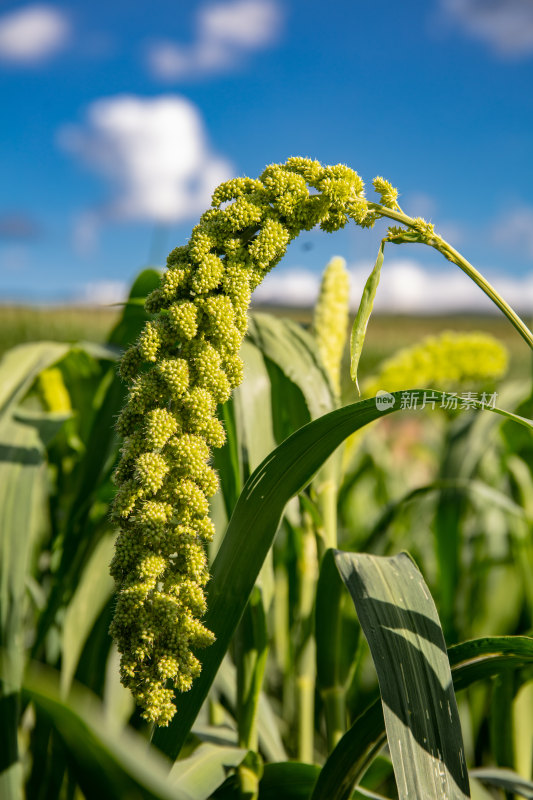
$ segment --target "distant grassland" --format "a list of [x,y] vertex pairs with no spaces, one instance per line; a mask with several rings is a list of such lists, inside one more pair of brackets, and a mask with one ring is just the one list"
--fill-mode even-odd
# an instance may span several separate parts
[[[509,376],[515,377],[522,376],[526,380],[531,378],[533,364],[530,351],[525,343],[510,324],[503,316],[474,314],[413,316],[375,313],[371,316],[367,332],[358,374],[363,377],[372,374],[383,360],[403,348],[412,346],[428,336],[436,336],[447,330],[462,332],[481,331],[493,336],[508,348],[510,359]],[[288,316],[305,325],[310,325],[312,318],[312,311],[303,309],[271,308],[261,309],[256,306],[255,310],[265,310],[280,316]]]
[[[527,380],[531,373],[531,356],[526,345],[503,316],[491,315],[406,316],[402,315],[377,314],[371,317],[360,367],[360,375],[370,375],[382,360],[402,348],[412,345],[428,335],[436,335],[447,329],[461,332],[481,330],[494,336],[509,348],[511,360],[510,374],[516,376],[522,374]],[[95,308],[68,306],[45,308],[0,306],[0,356],[7,350],[17,344],[45,339],[68,342],[87,340],[100,343],[105,342],[110,331],[121,314],[121,307],[103,307]],[[280,316],[288,316],[306,325],[310,324],[312,317],[311,310],[254,306],[255,311],[265,311]]]
[[33,341],[48,340],[64,342],[74,342],[82,340],[104,343],[109,333],[121,314],[121,308],[95,308],[67,306],[44,308],[9,306],[0,307],[0,355],[17,344]]

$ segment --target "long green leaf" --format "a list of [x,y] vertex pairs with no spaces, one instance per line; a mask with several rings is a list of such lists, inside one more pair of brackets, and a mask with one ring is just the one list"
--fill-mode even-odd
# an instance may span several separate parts
[[294,762],[266,764],[259,788],[259,800],[299,800],[308,800],[314,784],[320,771],[319,767],[313,764]]
[[44,342],[18,346],[6,353],[0,364],[0,652],[0,796],[8,800],[21,797],[22,770],[18,761],[17,732],[19,709],[18,695],[24,663],[24,626],[26,583],[31,552],[41,525],[41,515],[44,508],[44,448],[39,430],[43,423],[49,436],[63,424],[62,417],[51,419],[45,414],[33,414],[30,425],[16,419],[17,408],[40,372],[59,359],[68,349],[68,345]]
[[380,411],[373,401],[364,401],[331,413],[305,426],[291,436],[269,455],[246,483],[230,521],[225,537],[212,568],[212,578],[208,586],[208,610],[206,625],[216,634],[216,642],[204,654],[202,672],[190,692],[179,699],[179,711],[168,728],[157,730],[152,741],[172,758],[176,757],[205,698],[240,618],[264,560],[271,545],[286,503],[304,487],[338,445],[355,430],[391,411]]
[[312,420],[335,408],[335,394],[327,371],[322,364],[314,338],[298,324],[288,319],[280,319],[267,314],[255,313],[250,320],[248,336],[268,359],[277,365],[288,379],[300,389]]
[[[375,754],[385,742],[385,727],[382,704],[379,698],[360,715],[330,754],[319,775],[312,796],[312,800],[348,800],[356,784],[361,778]],[[452,647],[448,650],[449,661],[452,666],[452,676],[455,691],[466,688],[476,682],[533,663],[533,637],[486,637],[468,641]]]
[[486,768],[478,768],[471,770],[471,776],[487,784],[521,796],[529,800],[533,800],[533,782],[525,779],[510,769]]
[[66,610],[62,633],[61,691],[63,696],[67,695],[74,676],[80,655],[93,626],[106,603],[112,595],[114,584],[109,572],[108,566],[112,558],[115,536],[111,532],[101,539],[89,559],[78,586]]
[[[212,568],[212,577],[208,589],[208,612],[205,620],[207,627],[216,634],[216,642],[204,652],[202,672],[190,692],[178,699],[179,711],[168,728],[156,730],[153,742],[174,759],[178,754],[206,696],[243,611],[264,560],[273,540],[286,503],[306,486],[330,455],[349,435],[375,420],[391,413],[399,408],[402,392],[392,393],[394,403],[384,409],[377,407],[375,398],[355,403],[327,414],[296,431],[265,459],[246,483],[230,521],[227,531]],[[492,410],[533,430],[533,425],[530,421],[499,409]],[[443,393],[432,392],[440,400]]]
[[382,240],[374,267],[364,287],[358,311],[355,319],[353,325],[350,342],[350,356],[351,360],[350,371],[351,377],[359,392],[358,379],[358,367],[363,347],[366,331],[373,306],[379,283],[381,270],[384,259],[384,251],[385,241]]
[[483,637],[467,641],[449,648],[448,655],[451,666],[456,691],[469,685],[474,681],[502,674],[509,670],[517,670],[529,666],[533,663],[533,638],[524,636],[498,636],[494,637]]
[[240,766],[249,751],[245,749],[233,746],[222,746],[209,743],[202,743],[188,758],[175,762],[169,777],[170,784],[179,788],[180,792],[185,793],[195,800],[207,800],[225,780],[227,776],[228,769]]
[[400,800],[415,797],[428,797],[445,800],[462,800],[470,796],[460,724],[445,643],[435,605],[419,571],[409,556],[403,553],[390,558],[336,551],[335,559],[342,577],[353,599],[362,628],[369,643],[379,682],[388,739]]
[[60,737],[69,758],[72,772],[86,797],[102,800],[116,800],[121,797],[136,800],[196,800],[195,796],[170,783],[168,778],[170,765],[159,753],[148,751],[144,740],[130,729],[124,729],[118,734],[116,729],[108,725],[94,696],[78,687],[73,691],[68,704],[60,699],[57,682],[52,673],[40,669],[30,671],[25,677],[23,691],[25,698],[33,703],[41,715],[49,721]]

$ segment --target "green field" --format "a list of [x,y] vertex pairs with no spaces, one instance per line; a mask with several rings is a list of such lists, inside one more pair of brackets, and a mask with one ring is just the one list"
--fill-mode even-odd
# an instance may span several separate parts
[[[359,371],[363,398],[379,394],[376,383],[394,393],[393,409],[359,397],[351,381],[346,343],[339,398],[334,372],[327,372],[326,334],[309,310],[255,308],[242,347],[245,378],[221,407],[219,420],[204,399],[226,390],[199,329],[196,342],[167,336],[165,346],[177,350],[172,363],[164,351],[152,372],[137,364],[129,392],[116,370],[116,346],[135,358],[156,328],[145,312],[140,299],[123,308],[5,308],[0,318],[0,422],[3,430],[0,466],[0,588],[7,610],[0,615],[0,640],[10,659],[0,659],[0,716],[10,761],[0,775],[0,800],[52,800],[136,797],[154,800],[356,800],[361,797],[478,800],[499,796],[470,792],[464,772],[461,791],[448,792],[466,761],[474,786],[479,766],[490,784],[533,791],[531,775],[533,687],[531,446],[530,353],[510,324],[494,316],[404,317],[380,314],[370,320]],[[498,390],[503,414],[467,412],[445,403],[444,391]],[[431,387],[435,404],[423,412],[403,403],[404,388]],[[423,340],[446,331],[490,333],[510,351],[510,370],[501,378],[506,355],[487,337],[442,337],[429,345]],[[434,775],[436,751],[446,788],[398,792],[396,786],[419,786],[420,776]],[[185,648],[195,646],[202,668],[191,687]],[[411,352],[387,372],[381,362],[407,346]],[[171,794],[160,751],[175,761]],[[417,746],[409,763],[403,761],[401,742]],[[175,495],[179,514],[160,526]],[[343,328],[335,305],[330,318],[334,333]],[[175,632],[179,632],[179,662],[171,659]],[[423,747],[417,741],[419,718],[425,720]],[[145,640],[161,649],[147,660]],[[169,576],[154,583],[168,557]],[[127,659],[138,659],[133,681]],[[202,600],[209,567],[206,614]],[[218,444],[213,454],[207,445],[208,434]],[[173,668],[176,684],[168,684],[167,669]],[[171,685],[179,690],[174,714]],[[115,347],[94,347],[110,338]],[[142,599],[152,590],[158,603]],[[119,652],[128,670],[119,671]]]
[[[403,347],[408,347],[420,341],[424,336],[437,335],[446,329],[459,332],[482,331],[493,335],[508,348],[510,356],[510,376],[529,374],[531,358],[528,349],[508,322],[502,317],[490,315],[405,316],[401,315],[375,314],[370,321],[361,363],[361,376],[369,375],[381,361]],[[48,340],[65,342],[88,341],[103,343],[120,315],[122,309],[107,307],[94,308],[88,307],[62,306],[46,308],[15,306],[4,306],[0,313],[0,355],[16,344],[33,341]],[[311,321],[312,311],[305,309],[278,308],[254,306],[256,311],[267,311],[275,316],[291,318],[307,326]]]

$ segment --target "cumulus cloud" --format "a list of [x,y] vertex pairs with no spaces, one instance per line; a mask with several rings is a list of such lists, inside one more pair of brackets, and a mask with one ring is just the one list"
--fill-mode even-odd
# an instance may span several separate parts
[[[447,268],[429,269],[419,262],[411,259],[386,259],[375,305],[376,309],[401,313],[448,313],[473,311],[497,313],[497,309],[484,293],[461,271],[451,265]],[[533,275],[522,278],[503,275],[487,276],[499,293],[515,308],[533,310]],[[352,270],[353,286],[352,301],[358,304],[369,270],[369,266],[358,265]]]
[[[376,311],[411,314],[452,313],[457,312],[497,312],[496,307],[469,278],[460,271],[452,268],[441,270],[430,270],[417,261],[406,259],[390,259],[385,261],[375,304]],[[255,303],[297,307],[310,307],[314,304],[318,295],[320,275],[305,269],[292,269],[270,273],[252,297]],[[504,298],[515,308],[524,313],[533,313],[533,275],[522,277],[496,275],[491,277],[491,282]],[[358,306],[366,280],[372,268],[371,264],[356,264],[351,267],[351,306],[354,311]]]
[[271,272],[253,294],[254,303],[273,305],[279,305],[291,307],[308,307],[313,306],[317,298],[320,281],[320,276],[308,270],[301,268],[294,268],[279,272]]
[[533,260],[533,207],[520,207],[512,210],[499,221],[495,229],[493,236],[495,243],[504,245],[516,251],[520,251]]
[[[87,108],[85,124],[64,126],[58,134],[59,145],[110,182],[113,196],[100,213],[100,217],[124,220],[143,220],[168,223],[194,218],[210,204],[211,193],[217,184],[232,176],[231,164],[211,150],[200,113],[193,104],[184,98],[172,95],[150,98],[123,95],[95,101]],[[90,220],[91,225],[96,224],[94,215]]]
[[526,57],[533,54],[533,3],[529,0],[464,0],[441,0],[442,7],[447,17],[455,22],[473,37],[483,41],[500,56],[514,58]]
[[129,291],[129,287],[125,282],[116,280],[103,280],[86,283],[74,297],[72,302],[81,305],[99,306],[112,305],[122,303],[127,299]]
[[52,56],[64,47],[68,41],[70,32],[70,27],[67,19],[64,14],[52,6],[39,4],[35,4],[18,9],[0,16],[0,60],[21,64],[32,64],[40,62]]
[[163,40],[152,42],[147,51],[148,65],[155,77],[171,80],[194,76],[202,76],[225,71],[239,64],[249,52],[267,47],[276,41],[280,32],[282,20],[281,10],[276,0],[229,0],[231,1],[206,5],[200,8],[196,22],[196,39],[190,46],[181,45],[169,40]]

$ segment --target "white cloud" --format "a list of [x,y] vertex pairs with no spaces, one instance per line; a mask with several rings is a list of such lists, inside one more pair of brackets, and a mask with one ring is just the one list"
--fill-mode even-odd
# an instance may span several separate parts
[[[475,283],[458,268],[451,264],[438,269],[429,269],[419,262],[409,259],[385,259],[376,301],[376,309],[404,313],[448,313],[468,311],[490,312],[499,313],[496,307]],[[487,278],[506,301],[519,311],[533,312],[533,275],[522,277],[497,274],[486,274]],[[352,271],[354,306],[358,304],[366,278],[370,271],[370,266],[357,265]]]
[[86,283],[72,301],[76,304],[96,306],[111,305],[124,302],[128,298],[129,287],[125,282],[114,280],[104,280]]
[[281,10],[276,0],[229,0],[231,1],[205,5],[200,9],[196,24],[196,38],[192,45],[186,46],[167,40],[153,42],[148,49],[148,64],[155,77],[172,80],[193,76],[203,76],[227,70],[239,64],[244,56],[250,51],[267,47],[275,42],[279,35],[282,19]]
[[65,16],[57,9],[48,5],[34,4],[11,12],[0,17],[0,59],[21,64],[31,64],[39,62],[48,58],[64,47],[69,38],[70,26]]
[[320,276],[308,270],[301,268],[292,268],[279,273],[275,272],[269,273],[261,285],[254,291],[253,298],[254,302],[259,303],[297,307],[308,307],[313,306],[317,298],[320,281]]
[[[476,285],[463,273],[451,265],[447,269],[434,270],[425,268],[421,263],[407,259],[386,259],[384,264],[375,304],[376,311],[412,314],[448,313],[473,311],[498,313],[496,307]],[[270,273],[253,295],[254,302],[295,307],[310,307],[314,304],[318,295],[320,275],[305,269],[292,269]],[[533,314],[533,275],[518,277],[495,275],[490,280],[506,301],[521,313]],[[351,306],[354,311],[358,306],[365,283],[372,268],[371,264],[356,264],[351,267]]]
[[[58,138],[59,145],[110,181],[114,192],[112,199],[101,212],[101,217],[128,220],[146,220],[168,223],[194,218],[210,204],[211,193],[218,183],[231,177],[232,171],[230,163],[213,153],[208,143],[203,121],[197,108],[186,99],[173,95],[150,98],[123,95],[95,101],[87,108],[85,125],[69,125],[60,130]],[[90,221],[94,226],[94,216]]]
[[442,8],[450,19],[456,22],[470,35],[485,42],[499,55],[504,57],[519,58],[533,54],[533,3],[529,0],[464,0],[441,0]]
[[533,259],[533,207],[521,207],[511,211],[498,222],[494,229],[493,239],[498,244],[503,244],[516,251],[518,250],[522,252],[529,258]]
[[230,45],[253,49],[269,45],[277,38],[280,22],[280,8],[271,0],[233,0],[233,2],[221,3],[205,6],[200,10],[199,19],[199,36],[212,41],[226,42]]

